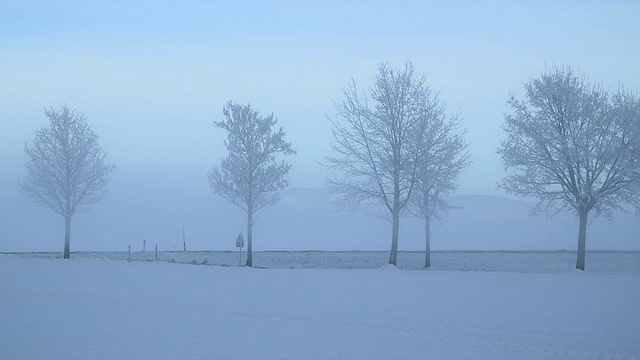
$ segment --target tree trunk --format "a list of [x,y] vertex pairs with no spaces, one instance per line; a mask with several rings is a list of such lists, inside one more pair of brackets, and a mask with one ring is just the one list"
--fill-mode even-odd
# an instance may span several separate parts
[[430,257],[430,239],[431,235],[430,230],[430,219],[426,218],[428,219],[425,219],[425,231],[426,241],[425,262],[425,268],[429,268],[431,266]]
[[396,180],[394,182],[394,199],[392,215],[393,219],[392,242],[389,264],[396,266],[397,262],[397,257],[399,234],[399,228],[400,206],[400,190],[399,181],[396,179],[399,177],[395,176]]
[[65,238],[64,253],[63,258],[65,259],[69,259],[70,257],[70,241],[71,221],[71,216],[65,216]]
[[252,267],[252,236],[253,214],[253,209],[250,208],[247,213],[248,217],[247,224],[247,255],[246,266],[251,267]]
[[395,266],[397,263],[398,242],[399,236],[399,210],[398,212],[394,212],[393,217],[392,241],[389,263],[390,264]]
[[576,268],[580,270],[585,270],[585,261],[586,239],[586,233],[588,214],[588,210],[580,210],[579,219],[579,235],[578,240],[577,259],[577,263]]

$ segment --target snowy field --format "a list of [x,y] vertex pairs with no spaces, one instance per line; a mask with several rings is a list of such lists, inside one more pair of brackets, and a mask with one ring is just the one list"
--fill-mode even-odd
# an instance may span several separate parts
[[[212,255],[229,256],[229,266],[237,259],[233,253],[160,253],[166,261],[139,261],[113,260],[114,253],[78,253],[68,261],[40,254],[0,254],[0,359],[467,359],[640,359],[640,274],[637,270],[639,253],[588,253],[587,272],[572,270],[573,253],[435,253],[434,262],[441,268],[452,266],[469,270],[481,262],[473,256],[483,257],[488,271],[409,271],[376,265],[378,269],[336,269],[345,265],[345,253],[256,253],[256,263],[268,267],[268,257],[297,256],[296,260],[279,261],[277,267],[306,267],[300,258],[325,255],[322,266],[334,269],[263,269],[227,266],[198,266],[180,263],[187,254],[200,261],[222,261]],[[512,263],[535,258],[554,268],[547,272],[517,272],[531,264],[518,267]],[[385,262],[385,253],[347,253],[359,262]],[[421,254],[403,253],[399,260],[409,266],[411,255],[422,260]],[[562,271],[557,263],[568,263]],[[497,271],[503,266],[513,272]]]
[[[566,272],[575,268],[576,253],[569,251],[436,251],[432,253],[432,270],[461,271],[491,271],[540,273],[541,272]],[[389,251],[294,251],[288,252],[280,251],[254,252],[254,267],[269,269],[292,269],[299,268],[322,269],[378,269],[388,262]],[[131,261],[155,261],[190,264],[222,266],[237,266],[239,262],[239,252],[217,251],[180,251],[158,252],[157,261],[155,251],[131,252]],[[640,251],[615,252],[597,251],[587,251],[587,272],[640,274]],[[407,270],[424,269],[424,252],[398,252],[398,267]],[[72,252],[72,258],[95,259],[128,260],[130,254],[126,252]],[[0,260],[4,257],[48,258],[62,258],[62,252],[49,253],[0,253]],[[246,262],[246,252],[242,252],[242,263]]]

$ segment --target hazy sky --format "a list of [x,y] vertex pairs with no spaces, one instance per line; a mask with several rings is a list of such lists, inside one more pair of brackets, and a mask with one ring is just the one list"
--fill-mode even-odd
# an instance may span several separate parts
[[43,108],[65,104],[85,113],[116,168],[115,177],[135,167],[191,173],[206,182],[206,172],[224,156],[223,133],[211,124],[222,117],[222,106],[229,100],[251,104],[264,114],[274,113],[299,155],[291,158],[291,187],[323,187],[326,171],[317,164],[328,154],[331,132],[326,116],[334,113],[333,102],[342,100],[341,88],[352,76],[362,87],[370,85],[380,61],[399,68],[406,59],[412,61],[419,72],[427,73],[429,86],[439,90],[450,111],[460,110],[470,146],[473,164],[461,177],[460,194],[499,194],[494,185],[505,175],[496,150],[503,135],[501,128],[510,92],[522,93],[522,84],[554,64],[569,64],[614,90],[621,81],[627,89],[637,89],[640,83],[640,1],[346,1],[121,1],[15,1],[0,1],[0,162],[6,181],[15,182],[24,171],[23,143],[32,139],[34,130],[46,124]]

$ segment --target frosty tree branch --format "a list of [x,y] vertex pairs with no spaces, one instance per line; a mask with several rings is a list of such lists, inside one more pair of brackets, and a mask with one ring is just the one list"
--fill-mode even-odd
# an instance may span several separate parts
[[433,219],[441,219],[448,214],[453,207],[446,202],[446,197],[457,189],[457,180],[460,173],[470,164],[468,147],[463,137],[464,132],[458,133],[460,122],[459,114],[455,114],[446,120],[446,104],[434,96],[434,110],[431,117],[427,117],[427,123],[421,147],[421,156],[418,167],[418,175],[416,181],[416,188],[412,196],[411,211],[425,220],[426,249],[425,254],[425,267],[430,267],[430,225]]
[[410,201],[415,185],[418,166],[422,151],[420,146],[426,127],[426,119],[432,116],[435,106],[432,93],[426,84],[426,76],[416,76],[412,63],[406,63],[403,69],[393,70],[386,64],[381,64],[373,85],[366,93],[361,93],[353,80],[343,89],[344,100],[336,105],[336,116],[329,119],[332,125],[333,136],[332,149],[334,155],[326,158],[328,167],[337,171],[338,175],[328,181],[344,206],[353,209],[364,203],[374,203],[380,205],[391,218],[393,223],[391,253],[389,263],[396,265],[400,215]]
[[107,189],[108,176],[114,168],[106,162],[106,154],[98,143],[98,136],[94,133],[83,114],[64,106],[57,110],[52,108],[44,111],[50,122],[49,126],[36,131],[32,145],[25,144],[25,153],[28,159],[26,177],[19,184],[19,191],[38,204],[50,208],[64,217],[66,222],[64,258],[70,258],[70,218],[77,212],[87,212],[97,202],[105,196]]
[[506,169],[512,169],[514,173],[506,177],[500,185],[509,192],[519,195],[537,197],[539,201],[533,213],[538,213],[546,211],[551,213],[567,209],[573,209],[580,219],[577,268],[584,270],[584,257],[587,219],[590,211],[595,210],[595,216],[604,216],[611,219],[612,210],[624,210],[621,204],[633,204],[637,210],[640,205],[640,173],[637,135],[640,124],[638,95],[621,91],[611,97],[600,85],[591,85],[585,77],[576,75],[571,68],[557,68],[525,84],[525,101],[520,101],[512,94],[509,104],[513,110],[512,114],[506,116],[504,128],[508,138],[501,144],[499,151]]
[[247,266],[252,266],[252,234],[253,216],[255,212],[278,201],[278,196],[275,192],[288,186],[288,175],[291,165],[282,161],[276,162],[276,154],[289,155],[296,153],[288,142],[284,140],[285,133],[281,127],[275,132],[272,128],[278,123],[273,114],[263,119],[250,105],[243,106],[229,102],[223,107],[224,121],[214,122],[217,127],[223,129],[227,132],[227,138],[225,142],[228,152],[227,158],[222,159],[219,167],[214,166],[209,175],[209,181],[213,192],[243,209],[247,214]]

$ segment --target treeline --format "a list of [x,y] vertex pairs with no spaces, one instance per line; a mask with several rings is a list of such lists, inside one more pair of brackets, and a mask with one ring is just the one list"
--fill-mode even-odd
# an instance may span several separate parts
[[[533,212],[553,214],[563,210],[574,211],[579,219],[577,269],[585,270],[586,225],[591,215],[612,218],[613,210],[623,210],[624,204],[632,204],[640,213],[640,96],[621,87],[613,93],[568,67],[554,67],[524,84],[525,96],[521,99],[512,94],[509,99],[510,113],[506,114],[503,127],[506,138],[498,145],[498,152],[509,174],[498,186],[515,195],[536,197],[539,201]],[[459,175],[471,162],[461,116],[458,112],[450,113],[439,93],[428,86],[426,75],[418,73],[409,61],[403,67],[395,69],[384,63],[380,65],[371,85],[360,89],[353,79],[344,87],[342,100],[335,103],[335,113],[329,117],[333,134],[331,149],[323,164],[335,174],[327,182],[344,208],[353,209],[374,204],[379,211],[371,214],[389,219],[392,225],[389,263],[396,265],[401,214],[408,212],[425,219],[425,267],[430,267],[430,225],[433,220],[444,219],[453,208],[445,200],[456,189]],[[50,125],[37,131],[32,144],[24,144],[27,157],[27,175],[20,183],[19,190],[39,204],[50,208],[63,216],[66,224],[64,258],[69,258],[71,219],[76,212],[87,211],[104,196],[109,176],[113,169],[84,115],[66,106],[45,111]],[[256,212],[278,201],[277,192],[287,187],[291,165],[281,157],[297,154],[273,114],[264,117],[249,104],[245,105],[229,101],[223,108],[223,119],[213,124],[227,133],[226,154],[207,176],[213,192],[244,210],[247,215],[247,266],[252,266],[253,223]]]

